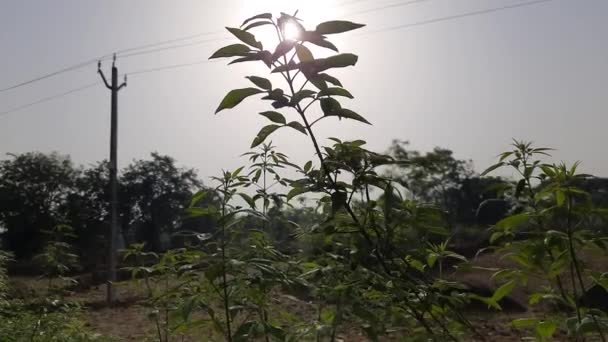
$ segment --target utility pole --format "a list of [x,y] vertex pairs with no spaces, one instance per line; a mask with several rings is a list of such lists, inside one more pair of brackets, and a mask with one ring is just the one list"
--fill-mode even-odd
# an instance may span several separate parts
[[98,72],[107,88],[111,90],[111,123],[110,146],[110,162],[109,171],[111,199],[110,204],[111,224],[109,238],[107,285],[107,302],[110,304],[114,302],[116,294],[113,288],[113,284],[116,280],[116,271],[117,259],[116,250],[119,231],[118,228],[118,211],[117,166],[117,134],[118,124],[117,101],[118,91],[127,85],[126,75],[122,84],[118,86],[118,70],[115,65],[116,61],[116,55],[114,54],[112,66],[112,72],[111,85],[107,82],[106,78],[101,69],[101,61],[98,62]]

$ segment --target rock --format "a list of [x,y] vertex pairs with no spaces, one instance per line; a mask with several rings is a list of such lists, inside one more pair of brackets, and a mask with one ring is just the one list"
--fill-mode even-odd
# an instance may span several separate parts
[[585,306],[592,308],[599,309],[604,311],[608,311],[608,291],[601,286],[596,284],[587,289],[580,298],[580,302]]

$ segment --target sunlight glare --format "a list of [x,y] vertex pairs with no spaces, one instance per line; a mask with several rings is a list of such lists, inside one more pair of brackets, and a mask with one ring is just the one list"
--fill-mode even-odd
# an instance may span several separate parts
[[285,39],[290,40],[297,40],[300,35],[300,29],[297,24],[290,22],[286,22],[283,28],[283,34]]

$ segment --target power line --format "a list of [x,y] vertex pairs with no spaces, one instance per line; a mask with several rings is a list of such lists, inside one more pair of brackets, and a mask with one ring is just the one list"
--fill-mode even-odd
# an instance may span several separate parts
[[[88,89],[100,84],[100,82],[96,82],[94,83],[88,84],[69,90],[65,92],[40,99],[2,112],[0,112],[0,116],[8,114],[22,110],[38,104],[46,102],[78,92]],[[188,63],[175,64],[169,65],[154,68],[138,70],[127,74],[130,76],[134,76],[149,73],[185,67],[192,66],[209,63],[214,63],[221,62],[218,60],[210,60],[206,59]]]
[[[78,63],[34,78],[0,89],[0,93],[15,89],[27,85],[46,79],[56,76],[63,73],[79,69],[95,63],[100,60],[108,59],[112,57],[112,54],[107,54],[99,57]],[[120,56],[121,54],[146,48],[182,41],[206,35],[215,34],[219,32],[205,32],[176,38],[159,42],[142,45],[135,47],[119,50],[116,53],[118,58],[128,57],[143,54],[170,49],[168,48],[163,48],[140,53],[133,53]],[[172,48],[193,45],[216,41],[224,40],[227,38],[216,38],[198,42],[176,46]]]
[[522,3],[515,4],[475,11],[432,19],[412,23],[393,26],[380,29],[363,33],[362,32],[359,36],[384,32],[395,30],[405,29],[413,27],[458,19],[468,17],[487,14],[507,10],[524,7],[550,2],[555,0],[536,0]]
[[[425,25],[440,22],[458,19],[466,17],[481,15],[512,9],[530,6],[542,3],[550,2],[555,0],[537,0],[526,2],[464,13],[406,24],[389,27],[361,34],[360,35],[374,34],[393,30],[406,29],[412,27]],[[27,108],[34,105],[52,100],[56,98],[64,96],[92,87],[98,83],[95,83],[82,86],[63,93],[44,98],[12,109],[0,113],[0,115],[3,115]],[[128,75],[135,75],[196,65],[217,62],[205,59],[198,61],[187,63],[168,65],[155,68],[134,71]],[[124,55],[121,57],[127,57],[175,48],[194,45],[217,40],[216,38],[208,40],[150,50],[142,51],[143,52]],[[429,0],[415,0],[400,4],[401,6]],[[61,72],[59,71],[40,78],[41,79],[50,77]],[[86,63],[80,63],[78,67],[91,63],[91,60]],[[399,4],[393,4],[387,6],[394,7]],[[74,66],[69,69],[72,70],[78,66]],[[36,82],[31,80],[29,83]]]
[[154,68],[139,70],[138,70],[127,74],[130,76],[138,75],[143,74],[160,71],[173,69],[191,66],[209,63],[216,63],[221,61],[219,60],[212,60],[204,59],[206,60],[201,60],[193,62],[187,63],[176,64],[163,66]]
[[[115,52],[118,58],[123,58],[140,55],[177,48],[202,44],[209,42],[224,40],[228,38],[218,38],[160,48],[138,52],[133,52],[135,51],[164,45],[188,40],[199,37],[221,33],[223,31],[207,31],[153,43],[144,44],[134,47],[119,50]],[[100,57],[81,62],[37,77],[0,89],[0,93],[15,89],[27,85],[53,77],[63,73],[79,69],[89,65],[95,63],[99,60],[103,60],[111,58],[113,54],[105,54]],[[349,0],[336,5],[339,7],[353,4],[355,3],[370,0]],[[382,7],[381,9],[406,5],[407,4],[394,4]],[[369,10],[353,13],[360,14],[370,12],[377,9],[367,9]],[[411,2],[418,2],[427,0],[416,0]]]
[[147,50],[130,53],[131,54],[118,55],[117,58],[125,58],[153,53],[168,50],[179,48],[188,47],[190,46],[203,44],[213,42],[225,40],[230,40],[234,38],[230,37],[222,37],[220,38],[210,39],[181,44],[174,45]]
[[401,7],[411,5],[413,5],[424,2],[430,0],[412,0],[408,1],[390,4],[378,7],[371,8],[346,14],[347,16],[350,15],[356,15],[365,14],[392,8]]
[[81,86],[62,93],[43,98],[11,109],[6,111],[0,112],[0,116],[8,114],[25,109],[38,104],[46,102],[65,96],[91,88],[100,84],[101,83],[97,81],[97,82]]
[[0,93],[33,83],[70,71],[75,70],[96,62],[100,59],[106,58],[108,56],[106,55],[98,59],[93,59],[73,65],[73,66],[68,67],[37,77],[17,84],[1,89],[0,88]]

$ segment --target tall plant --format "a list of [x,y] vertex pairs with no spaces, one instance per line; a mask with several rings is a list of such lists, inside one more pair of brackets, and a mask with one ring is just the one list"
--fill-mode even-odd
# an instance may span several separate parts
[[[426,263],[428,251],[420,243],[410,240],[414,236],[426,240],[445,232],[436,226],[440,219],[437,210],[406,201],[390,178],[379,176],[378,168],[398,162],[392,158],[366,150],[364,141],[343,141],[333,137],[334,146],[321,146],[315,127],[320,121],[333,118],[353,120],[370,124],[363,116],[343,106],[343,98],[354,98],[338,79],[328,73],[335,69],[355,66],[359,57],[350,53],[341,53],[322,58],[313,56],[312,48],[319,48],[338,52],[337,48],[326,36],[359,29],[365,25],[344,21],[330,21],[319,24],[314,30],[307,30],[297,17],[283,13],[277,19],[267,12],[245,20],[239,28],[227,28],[241,43],[225,46],[214,53],[210,58],[236,58],[230,63],[257,62],[263,63],[269,71],[282,77],[285,87],[275,87],[270,79],[258,76],[247,76],[253,86],[231,90],[223,99],[215,113],[235,107],[251,96],[262,95],[262,100],[271,102],[272,110],[261,112],[271,123],[261,128],[250,146],[259,146],[274,132],[282,128],[291,129],[308,136],[318,160],[318,168],[310,161],[302,167],[295,167],[303,178],[291,181],[287,199],[309,192],[317,193],[325,209],[325,220],[318,228],[330,239],[348,236],[339,249],[347,257],[334,259],[360,269],[365,278],[356,280],[360,291],[347,291],[357,296],[371,295],[362,289],[366,287],[384,291],[390,295],[372,309],[383,312],[393,320],[415,321],[429,336],[458,339],[450,326],[456,322],[470,326],[455,308],[459,303],[439,289],[445,282],[433,278]],[[263,26],[274,29],[278,43],[267,50],[251,31]],[[287,27],[296,28],[298,34],[294,37],[286,37]],[[322,114],[314,118],[312,111],[315,105],[319,106]],[[334,285],[340,287],[353,278],[340,281]],[[371,315],[362,313],[360,319],[369,320]],[[285,111],[291,111],[295,117],[289,119]],[[401,246],[410,246],[405,251]]]

